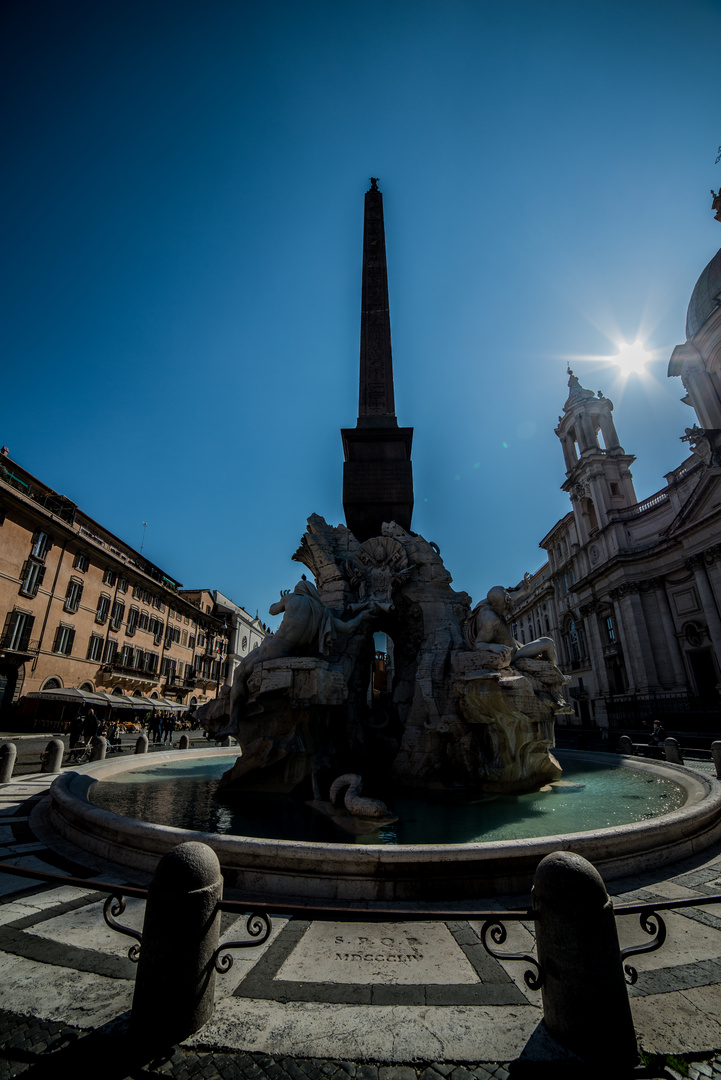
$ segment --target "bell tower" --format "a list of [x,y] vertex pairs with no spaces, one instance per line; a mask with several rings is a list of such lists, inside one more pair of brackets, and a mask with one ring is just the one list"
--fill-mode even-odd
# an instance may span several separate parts
[[413,506],[413,490],[411,456],[413,428],[399,428],[395,413],[387,270],[382,196],[377,186],[378,178],[371,178],[371,186],[365,196],[362,280],[359,403],[356,428],[341,430],[345,462],[343,474],[343,502],[347,526],[360,541],[380,535],[383,522],[393,521],[410,531]]
[[565,459],[567,479],[562,487],[571,496],[580,543],[584,544],[608,523],[610,511],[635,505],[637,501],[630,468],[636,457],[626,454],[619,441],[612,415],[613,403],[599,391],[597,395],[581,386],[579,379],[569,367],[569,395],[555,432],[560,439]]

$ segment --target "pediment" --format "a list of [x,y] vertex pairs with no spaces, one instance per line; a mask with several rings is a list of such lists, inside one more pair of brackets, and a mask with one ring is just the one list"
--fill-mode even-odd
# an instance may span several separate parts
[[706,471],[672,522],[667,531],[667,536],[672,536],[696,523],[700,524],[705,522],[716,514],[721,514],[721,470],[714,469]]

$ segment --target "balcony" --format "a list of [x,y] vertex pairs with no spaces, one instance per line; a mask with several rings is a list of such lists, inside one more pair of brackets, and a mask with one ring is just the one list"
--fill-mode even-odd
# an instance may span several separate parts
[[21,662],[34,656],[38,653],[40,647],[40,643],[39,639],[24,641],[22,639],[12,647],[12,634],[6,634],[0,640],[0,653],[5,654],[5,659],[9,661],[14,661]]
[[118,661],[113,661],[103,665],[100,670],[99,677],[104,682],[114,681],[115,683],[124,682],[151,685],[155,685],[158,681],[157,672],[140,669],[124,664]]

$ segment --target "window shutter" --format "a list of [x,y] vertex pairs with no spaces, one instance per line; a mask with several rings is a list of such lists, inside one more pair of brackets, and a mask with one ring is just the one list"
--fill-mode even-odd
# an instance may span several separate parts
[[35,619],[35,616],[27,616],[21,635],[19,647],[22,652],[28,648],[30,637]]
[[42,585],[46,571],[46,567],[44,565],[39,568],[39,570],[36,582],[36,587],[35,592],[37,592],[37,589]]
[[56,630],[53,646],[53,652],[57,652],[58,650],[62,628],[61,626],[58,626]]
[[13,625],[16,614],[14,611],[9,611],[6,616],[2,634],[2,641],[4,645],[9,640],[11,626]]

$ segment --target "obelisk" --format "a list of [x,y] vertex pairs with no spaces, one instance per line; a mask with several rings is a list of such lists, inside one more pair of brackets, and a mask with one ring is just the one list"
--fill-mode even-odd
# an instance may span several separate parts
[[380,534],[383,522],[393,521],[410,531],[413,506],[411,451],[413,428],[399,428],[395,412],[387,271],[382,194],[377,187],[377,178],[371,178],[371,187],[365,194],[361,316],[359,407],[356,428],[341,430],[345,460],[343,476],[343,502],[347,526],[361,542]]

